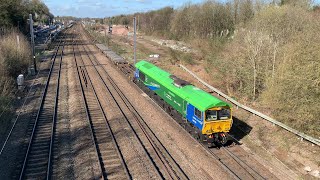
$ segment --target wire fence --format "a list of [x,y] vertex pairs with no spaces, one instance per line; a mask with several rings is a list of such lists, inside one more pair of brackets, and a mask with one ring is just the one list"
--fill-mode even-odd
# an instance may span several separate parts
[[184,66],[180,64],[179,65],[180,67],[191,75],[201,83],[216,93],[224,98],[228,101],[240,108],[245,110],[257,116],[261,117],[261,118],[270,122],[292,133],[293,133],[301,138],[302,141],[304,139],[316,145],[320,146],[320,140],[307,135],[280,122],[251,108],[244,105],[236,101],[219,90],[213,87],[205,82],[188,69]]

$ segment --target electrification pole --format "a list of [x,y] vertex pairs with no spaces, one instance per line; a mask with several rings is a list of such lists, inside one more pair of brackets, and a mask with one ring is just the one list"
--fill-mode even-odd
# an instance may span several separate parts
[[135,16],[133,20],[134,32],[134,64],[136,64],[136,18]]
[[34,36],[33,27],[33,23],[32,14],[29,14],[30,26],[31,43],[31,44],[33,59],[34,69],[36,73],[37,71],[36,63],[35,54],[35,47]]

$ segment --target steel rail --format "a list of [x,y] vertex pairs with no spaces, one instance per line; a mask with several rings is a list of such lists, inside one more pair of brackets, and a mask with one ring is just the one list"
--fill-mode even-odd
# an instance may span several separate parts
[[[161,157],[164,156],[162,151],[167,154],[167,155],[173,162],[176,167],[180,172],[181,177],[184,179],[189,179],[187,176],[178,164],[173,158],[167,150],[156,136],[151,129],[145,122],[142,117],[134,107],[133,105],[123,93],[115,82],[108,73],[103,65],[98,62],[97,57],[93,56],[95,61],[99,67],[100,65],[107,76],[107,77],[115,89],[117,93],[128,109],[134,116],[136,121],[151,145],[165,167],[166,167],[167,171],[170,171],[175,174],[175,172],[172,172],[172,168],[170,164],[166,159],[166,157]],[[168,175],[172,178],[173,178],[171,174],[169,172]],[[159,147],[155,144],[158,143],[160,147]],[[147,131],[151,132],[149,133]],[[154,137],[154,141],[153,138],[152,137],[153,137]]]
[[[202,144],[204,143],[200,143],[205,150],[209,153],[214,156],[224,170],[230,174],[234,179],[240,180],[241,178],[231,169],[223,162],[220,159],[217,155],[210,151],[208,149],[205,145]],[[151,100],[164,112],[168,115],[159,104],[154,101],[153,100],[153,99]],[[175,120],[174,122],[176,123],[182,128]],[[90,36],[88,33],[85,35]],[[189,133],[188,134],[195,140]],[[198,142],[197,139],[196,141]],[[171,117],[170,115],[169,117]]]
[[[126,175],[128,179],[132,179],[127,166],[124,160],[124,158],[121,152],[117,141],[112,130],[105,114],[102,107],[100,100],[99,100],[95,89],[92,83],[90,76],[88,76],[88,79],[87,79],[91,86],[93,90],[94,95],[97,103],[98,103],[101,114],[102,113],[104,121],[106,122],[106,126],[108,131],[110,132],[112,141],[115,146],[116,151],[123,167],[124,167],[125,175]],[[88,110],[88,105],[85,96],[84,89],[82,85],[81,81],[80,81],[81,85],[82,95],[84,103],[85,103],[87,118],[90,124],[90,128],[92,133],[93,140],[96,148],[96,150],[100,164],[101,170],[103,175],[105,179],[107,179],[106,174],[105,176],[102,169],[103,167],[103,161],[102,163],[98,154],[98,151],[95,138],[94,138],[93,124],[90,116]],[[77,63],[77,61],[76,63],[78,76],[79,81],[80,79],[80,76],[79,67]],[[84,62],[80,54],[80,58],[84,65]],[[76,61],[76,57],[75,56],[75,61]],[[78,48],[78,43],[77,46]]]
[[[259,173],[251,167],[245,162],[242,160],[228,149],[226,147],[222,147],[223,151],[224,150],[244,169],[255,179],[261,178],[262,179],[267,179],[264,177]],[[250,172],[248,171],[252,171],[252,173]]]
[[106,84],[102,77],[102,76],[98,70],[97,69],[97,68],[93,63],[92,59],[91,59],[89,54],[87,50],[86,50],[84,45],[83,44],[83,48],[86,53],[88,56],[92,64],[92,65],[95,69],[98,74],[98,75],[100,79],[111,95],[115,102],[119,108],[124,117],[128,123],[130,127],[135,135],[135,136],[141,145],[142,145],[144,153],[149,157],[148,159],[154,167],[156,170],[156,174],[163,179],[164,178],[153,159],[147,150],[142,141],[139,137],[136,131],[133,127],[131,123],[129,121],[127,117],[116,100],[115,101],[115,97],[112,94],[110,89],[109,88]]
[[76,64],[77,74],[78,75],[77,78],[79,82],[82,94],[81,92],[81,94],[83,101],[82,101],[84,104],[86,116],[86,120],[87,119],[90,126],[91,136],[92,141],[96,150],[95,153],[97,159],[98,159],[100,166],[100,171],[102,177],[103,175],[103,169],[101,165],[100,159],[98,153],[96,141],[93,132],[92,125],[90,121],[91,117],[89,114],[89,108],[86,99],[83,86],[81,81],[81,77],[79,71],[79,67],[77,61],[77,59],[75,53],[74,46],[78,46],[77,45],[76,43],[73,47],[73,53],[75,64]]
[[[233,170],[226,164],[221,160],[221,158],[208,149],[203,143],[200,143],[210,154],[214,156],[214,158],[218,160],[218,161],[224,170],[225,169],[233,178],[237,179],[241,179],[241,177]],[[109,76],[106,71],[105,68],[103,68],[107,75]],[[101,66],[101,65],[99,62],[97,65]],[[250,176],[254,178],[250,173],[249,174]],[[156,104],[163,110],[157,103]],[[243,169],[247,171],[245,168]],[[89,36],[88,34],[85,35]],[[236,162],[238,163],[237,160]],[[240,163],[239,165],[241,166]],[[110,92],[111,94],[111,91]]]
[[[12,102],[14,100],[9,100],[9,102],[3,107],[7,108],[8,108],[8,107]],[[16,95],[19,91],[19,89],[18,89],[16,90],[15,90],[13,95],[16,96]],[[3,109],[0,115],[0,119],[5,111],[5,109]],[[40,71],[38,71],[36,76],[35,78],[36,80],[38,76]],[[26,79],[31,75],[27,74],[25,78]],[[31,86],[32,88],[35,81],[34,79],[33,82]],[[20,111],[21,111],[20,109],[18,117],[20,115]],[[28,95],[30,91],[30,90],[29,88]],[[23,107],[25,103],[25,102],[24,100]],[[46,41],[45,43],[47,45],[48,45]],[[53,58],[54,53],[52,56]],[[1,152],[0,154],[1,156]]]
[[[220,159],[222,158],[218,158],[220,157],[214,153],[209,149],[208,148],[207,146],[202,143],[200,143],[203,148],[217,160],[222,168],[227,171],[231,176],[232,174],[232,177],[238,180],[240,180],[241,179],[239,175],[237,175],[237,173],[233,170],[225,163]],[[195,139],[188,133],[195,141],[200,142]]]
[[[86,113],[88,122],[90,126],[89,126],[90,128],[92,140],[94,145],[97,158],[100,166],[101,176],[105,179],[107,179],[106,175],[105,174],[103,169],[104,169],[103,163],[99,155],[99,151],[98,144],[97,140],[96,135],[93,128],[94,126],[92,120],[92,118],[89,112],[89,107],[88,103],[86,99],[86,96],[84,92],[84,88],[83,88],[80,76],[79,69],[80,66],[78,66],[77,61],[76,64],[78,76],[79,81],[81,86],[81,90],[83,94],[83,101],[85,104]],[[95,91],[94,89],[94,94],[96,101],[99,105],[99,109],[100,111],[103,115],[103,117],[105,117],[104,113],[102,111],[101,106],[100,108],[100,103],[97,98],[96,95]],[[81,55],[80,54],[80,58],[82,61],[83,62]],[[89,78],[89,82],[91,83],[91,81]],[[75,61],[76,61],[76,57],[75,56]],[[78,48],[78,43],[77,46]],[[80,52],[79,49],[78,51]],[[92,87],[93,89],[93,86]]]
[[[42,110],[44,105],[45,99],[51,78],[52,73],[54,66],[57,54],[57,52],[54,57],[54,61],[52,62],[51,67],[49,72],[47,81],[44,92],[43,93],[41,100],[41,102],[37,115],[32,131],[30,140],[28,145],[27,152],[26,152],[23,164],[20,175],[19,179],[22,180],[25,172],[25,170],[27,163],[30,151],[34,137],[34,136],[40,115],[40,114]],[[59,71],[60,73],[60,68]],[[61,40],[62,42],[62,39]],[[59,47],[60,49],[60,46]]]
[[[22,106],[18,112],[18,113],[10,130],[6,138],[5,142],[4,142],[0,151],[0,157],[8,141],[11,136],[13,131],[20,116],[22,112],[22,111],[24,108],[27,100],[30,96],[36,80],[37,79],[39,75],[41,70],[39,70],[35,78],[32,83],[28,92],[27,96],[26,96]],[[58,52],[59,48],[56,48],[55,53],[52,54],[51,61],[55,57]],[[0,116],[1,118],[1,114]]]
[[[224,148],[227,153],[228,153],[230,157],[236,161],[245,171],[249,173],[249,174],[253,179],[257,179],[246,169],[248,168],[258,177],[262,179],[266,179],[262,176],[252,168],[249,166],[238,157],[228,150],[229,149]],[[224,169],[236,179],[241,179],[239,175],[227,165],[223,162],[219,156],[218,156],[204,145],[201,143],[202,146],[211,154],[216,158]],[[108,74],[104,67],[102,66],[107,75],[109,79],[111,79],[113,81],[111,77]],[[99,66],[101,66],[101,65],[102,64],[98,63]],[[118,91],[116,92],[120,95]],[[118,87],[115,83],[115,86]],[[243,167],[246,166],[247,168]],[[120,96],[121,98],[123,97],[121,96]],[[124,97],[124,98],[128,99],[125,97]],[[131,104],[129,101],[128,102]],[[158,105],[157,102],[156,104]],[[87,35],[88,37],[88,34]],[[96,61],[97,63],[97,60]],[[244,165],[241,165],[242,164]]]
[[[108,78],[111,83],[116,90],[117,93],[126,106],[129,110],[134,116],[136,121],[143,132],[147,138],[149,142],[153,147],[159,157],[164,156],[162,151],[167,154],[168,157],[173,161],[174,165],[180,171],[180,175],[185,179],[189,179],[185,173],[171,155],[168,151],[163,145],[158,138],[151,129],[133,105],[120,89],[113,79],[111,77],[107,72],[103,65],[96,61],[98,65],[103,67],[104,71]],[[161,159],[162,163],[166,164],[166,166],[165,164],[166,168],[171,168],[167,170],[172,172],[172,168],[170,164],[166,159],[166,157],[162,157]],[[158,143],[160,147],[157,146],[156,143]],[[169,176],[173,177],[172,176],[171,173]],[[176,178],[180,178],[182,177],[178,177]],[[149,131],[150,133],[146,132]],[[168,164],[170,167],[167,166]],[[154,138],[155,140],[152,139]]]
[[56,91],[54,109],[53,120],[51,132],[51,136],[50,140],[49,151],[48,163],[47,170],[47,178],[48,180],[51,179],[51,162],[53,151],[52,153],[53,149],[54,137],[56,125],[57,116],[58,102],[59,93],[60,85],[61,70],[63,57],[64,53],[64,44],[62,48],[62,50],[60,58],[59,68],[57,84]]

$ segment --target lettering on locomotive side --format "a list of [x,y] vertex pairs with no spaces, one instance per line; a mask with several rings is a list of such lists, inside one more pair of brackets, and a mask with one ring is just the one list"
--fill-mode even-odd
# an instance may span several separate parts
[[175,94],[169,91],[168,90],[168,94],[169,94],[173,97],[175,97]]
[[169,100],[173,101],[172,100],[171,96],[167,93],[165,91],[165,98],[166,96]]
[[174,100],[174,103],[178,105],[180,108],[181,106],[181,104],[177,102]]
[[204,122],[195,117],[193,117],[192,120],[194,123],[199,123],[201,126],[203,123]]

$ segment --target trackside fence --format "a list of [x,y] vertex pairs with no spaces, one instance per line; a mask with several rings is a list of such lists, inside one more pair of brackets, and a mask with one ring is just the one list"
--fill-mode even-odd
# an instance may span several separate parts
[[304,139],[316,145],[320,146],[320,140],[307,135],[296,130],[268,116],[261,113],[236,101],[222,92],[208,84],[201,79],[183,65],[179,64],[180,67],[191,75],[195,78],[201,83],[213,91],[227,100],[238,107],[243,109],[272,123],[290,132],[295,134],[301,138],[302,141]]

